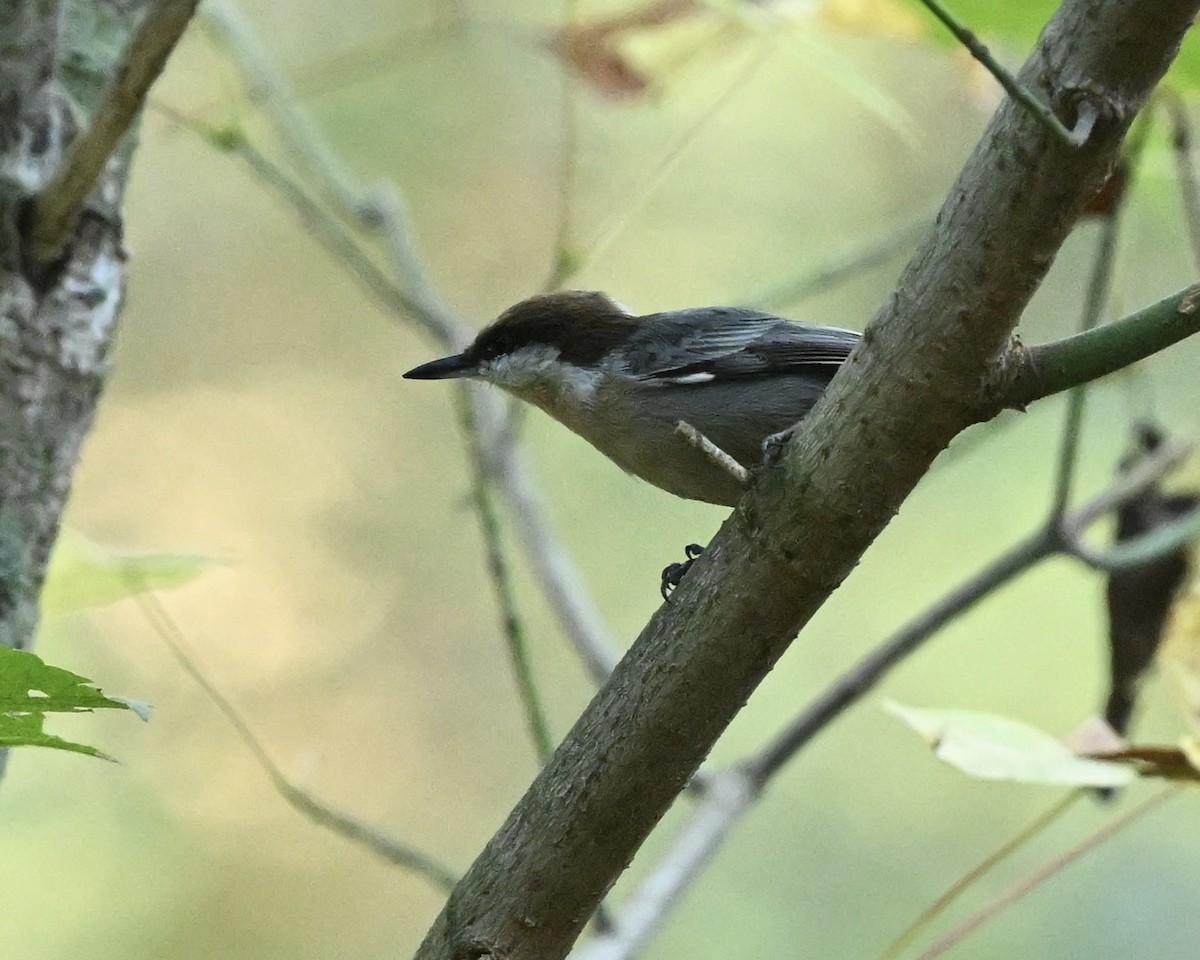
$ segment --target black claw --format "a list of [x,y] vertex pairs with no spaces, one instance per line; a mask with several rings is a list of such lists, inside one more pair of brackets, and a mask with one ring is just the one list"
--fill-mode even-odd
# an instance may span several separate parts
[[664,600],[670,604],[672,591],[677,588],[698,557],[702,554],[704,548],[698,544],[690,544],[685,547],[686,561],[673,563],[664,568],[661,579],[660,592]]
[[765,466],[773,466],[779,459],[785,446],[792,438],[795,432],[795,427],[790,427],[784,430],[768,436],[762,443],[763,461]]

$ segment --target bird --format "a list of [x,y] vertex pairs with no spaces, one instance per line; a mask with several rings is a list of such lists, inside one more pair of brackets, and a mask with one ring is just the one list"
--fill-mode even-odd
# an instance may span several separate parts
[[789,320],[767,312],[740,307],[710,306],[638,315],[603,292],[574,290],[535,295],[510,307],[484,328],[462,352],[419,365],[402,375],[413,380],[471,378],[491,384],[540,409],[578,435],[626,471],[677,497],[733,507],[744,492],[744,483],[675,431],[683,420],[745,468],[761,463],[764,442],[792,427],[806,416],[861,338],[851,330]]

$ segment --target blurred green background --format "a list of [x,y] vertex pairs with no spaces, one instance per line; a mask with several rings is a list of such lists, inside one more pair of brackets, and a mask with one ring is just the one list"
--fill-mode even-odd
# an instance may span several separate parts
[[[110,384],[78,474],[68,522],[109,545],[215,554],[228,565],[163,599],[204,666],[244,713],[283,769],[309,790],[465,869],[536,771],[507,663],[447,388],[399,379],[437,348],[383,312],[240,163],[152,110],[144,126],[127,208],[131,282]],[[27,749],[14,756],[0,792],[1,958],[354,958],[408,956],[441,906],[438,891],[303,820],[276,795],[241,743],[129,602],[45,626],[38,652],[118,693],[154,702],[153,722],[93,715],[54,721],[53,729],[118,755],[121,765]],[[639,311],[751,299],[934,209],[985,123],[996,97],[953,50],[879,30],[818,28],[778,44],[747,74],[760,39],[697,44],[686,29],[631,44],[666,82],[624,103],[578,89],[578,178],[571,205],[580,246],[622,223],[571,285],[607,290]],[[480,324],[543,285],[550,271],[558,213],[563,69],[545,43],[563,13],[557,4],[496,2],[483,7],[351,0],[335,5],[264,0],[246,10],[324,131],[357,174],[394,180],[406,193],[436,284],[455,307]],[[1055,790],[977,783],[941,766],[871,698],[791,763],[667,923],[651,957],[872,957],[946,887],[1056,799]],[[729,762],[756,748],[835,674],[1038,522],[1048,502],[1063,404],[1056,399],[1004,419],[981,444],[937,467],[748,705],[714,753]],[[906,703],[999,711],[1064,735],[1100,704],[1104,679],[1102,582],[1077,566],[1055,561],[985,602],[890,678],[884,693]],[[969,957],[1193,958],[1200,938],[1200,853],[1193,796],[1179,797],[1008,910],[958,952]],[[523,432],[556,525],[617,637],[628,644],[656,606],[659,569],[719,526],[723,510],[676,500],[630,478],[539,413],[529,415]],[[1169,428],[1195,432],[1200,343],[1188,343],[1091,392],[1079,487],[1095,491],[1109,479],[1133,412],[1152,407]],[[1122,239],[1113,312],[1154,301],[1193,278],[1168,152],[1152,141]],[[184,41],[153,97],[188,115],[239,120],[268,151],[273,140],[237,96],[233,71],[198,29]],[[558,736],[586,703],[591,689],[519,558],[519,600]],[[1030,343],[1064,335],[1076,324],[1097,228],[1078,228],[1021,325]],[[789,306],[790,315],[862,329],[904,262],[898,255],[835,290]],[[1100,825],[1114,811],[1085,803],[1029,850],[978,884],[957,917]],[[1171,743],[1184,729],[1164,683],[1149,686],[1138,739]],[[617,897],[647,869],[683,818],[676,809],[630,869]],[[684,137],[688,142],[659,185],[646,194],[647,173]],[[623,10],[615,4],[585,4],[582,18]]]

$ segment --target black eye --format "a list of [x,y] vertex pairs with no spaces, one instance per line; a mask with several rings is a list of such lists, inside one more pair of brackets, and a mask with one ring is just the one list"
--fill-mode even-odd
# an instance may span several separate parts
[[489,337],[485,342],[478,344],[478,355],[481,360],[493,360],[512,351],[513,343],[511,336],[506,333],[499,333]]

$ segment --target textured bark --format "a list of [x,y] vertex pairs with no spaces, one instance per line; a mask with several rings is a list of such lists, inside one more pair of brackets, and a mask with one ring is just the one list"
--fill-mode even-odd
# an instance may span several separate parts
[[28,212],[32,202],[62,163],[65,149],[85,124],[101,93],[127,31],[129,15],[108,4],[60,5],[46,1],[6,4],[0,20],[0,40],[7,55],[0,73],[0,553],[0,642],[13,647],[28,647],[37,623],[37,600],[83,438],[89,429],[107,368],[107,354],[126,283],[119,214],[129,151],[113,155],[62,257],[52,264],[38,264],[27,255]]
[[891,298],[866,331],[863,342],[774,469],[765,470],[677,591],[674,604],[658,612],[454,892],[417,953],[420,960],[463,960],[483,957],[546,960],[564,956],[598,903],[744,702],[801,628],[847,575],[954,434],[994,410],[1021,366],[1010,354],[1010,333],[1081,209],[1110,171],[1129,123],[1167,68],[1200,3],[1196,0],[1067,0],[1045,31],[1021,78],[1071,127],[1080,115],[1096,112],[1096,124],[1082,150],[1057,142],[1023,110],[1007,102],[993,120]]
[[[110,159],[60,257],[54,263],[39,263],[28,254],[29,212],[34,199],[61,166],[66,148],[88,121],[130,29],[133,4],[9,0],[0,7],[0,225],[0,643],[21,649],[30,646],[38,620],[38,598],[82,443],[92,422],[108,365],[108,353],[126,282],[119,213],[131,145],[127,142]],[[7,755],[0,750],[0,774]]]

